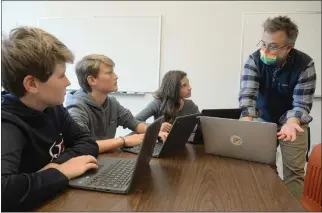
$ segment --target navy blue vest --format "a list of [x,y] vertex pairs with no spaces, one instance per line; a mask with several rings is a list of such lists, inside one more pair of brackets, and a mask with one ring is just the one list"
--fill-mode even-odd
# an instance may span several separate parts
[[252,54],[254,60],[258,70],[259,80],[259,92],[256,104],[256,108],[260,111],[262,120],[263,119],[266,121],[275,123],[279,124],[279,120],[282,115],[293,108],[292,104],[293,100],[293,92],[296,85],[298,81],[300,75],[306,68],[306,67],[312,59],[304,53],[296,49],[292,49],[289,54],[286,64],[281,68],[277,68],[273,65],[267,65],[263,63],[260,59],[260,50],[258,50]]

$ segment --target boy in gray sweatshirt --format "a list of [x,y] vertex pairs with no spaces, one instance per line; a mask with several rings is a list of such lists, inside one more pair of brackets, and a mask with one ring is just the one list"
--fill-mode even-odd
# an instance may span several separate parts
[[[117,101],[115,97],[108,96],[108,93],[117,91],[117,76],[114,72],[114,62],[109,58],[103,55],[94,54],[86,56],[76,64],[76,73],[81,89],[67,94],[66,107],[73,118],[85,131],[90,132],[98,144],[100,153],[105,152],[126,146],[133,146],[142,143],[144,134],[146,130],[147,125],[143,122],[136,119],[129,110],[125,108]],[[124,137],[114,138],[118,126],[122,126],[136,132],[136,134]],[[160,132],[159,135],[164,142],[168,133],[164,132]]]

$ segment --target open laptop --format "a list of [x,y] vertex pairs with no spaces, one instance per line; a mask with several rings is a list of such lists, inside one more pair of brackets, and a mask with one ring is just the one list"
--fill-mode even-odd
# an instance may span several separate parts
[[162,118],[161,118],[154,121],[147,129],[141,146],[139,152],[137,159],[121,158],[112,158],[102,157],[98,159],[99,164],[99,168],[94,171],[87,172],[83,175],[77,178],[70,180],[69,184],[71,187],[84,189],[91,190],[108,192],[113,193],[128,194],[138,177],[143,175],[149,168],[149,164],[155,143],[158,137],[162,122]]
[[276,161],[277,134],[277,125],[274,123],[251,121],[243,121],[231,119],[220,118],[201,116],[200,119],[201,128],[204,140],[205,150],[206,153],[216,155],[238,159],[251,161],[265,164],[274,165]]
[[[165,142],[163,143],[158,141],[155,145],[154,150],[152,154],[152,157],[158,158],[163,157],[175,151],[182,149],[185,145],[190,135],[193,130],[199,119],[196,117],[200,116],[200,113],[196,114],[193,114],[184,116],[180,116],[176,118]],[[137,145],[137,146],[127,148],[123,148],[124,151],[134,153],[138,153],[138,149],[139,150],[141,145]]]
[[[201,113],[202,116],[214,117],[223,118],[235,119],[239,119],[241,114],[241,109],[239,108],[230,108],[228,109],[203,109]],[[189,141],[190,143],[197,144],[203,144],[203,137],[200,124],[200,120],[197,125],[197,128],[194,135]]]

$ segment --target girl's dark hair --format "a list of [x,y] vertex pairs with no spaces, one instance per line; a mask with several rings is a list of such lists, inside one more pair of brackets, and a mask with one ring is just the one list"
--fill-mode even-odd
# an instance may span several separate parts
[[159,99],[161,100],[160,113],[162,115],[164,115],[165,121],[166,122],[172,123],[177,115],[178,110],[180,107],[180,96],[181,80],[188,75],[184,72],[179,70],[170,70],[164,75],[160,88],[155,92],[154,97]]

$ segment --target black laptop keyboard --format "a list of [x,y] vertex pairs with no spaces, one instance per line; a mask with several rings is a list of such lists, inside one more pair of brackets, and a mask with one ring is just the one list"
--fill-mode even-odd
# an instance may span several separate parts
[[135,165],[136,161],[130,160],[119,160],[114,164],[113,164],[106,169],[102,171],[89,182],[88,185],[97,186],[104,186],[109,187],[120,188],[126,185],[130,182]]
[[[162,142],[157,142],[159,143],[156,143],[153,151],[152,156],[158,156],[162,148],[163,144]],[[127,148],[125,149],[130,150],[136,153],[140,153],[139,152],[141,148],[141,144],[138,145],[130,148]]]

